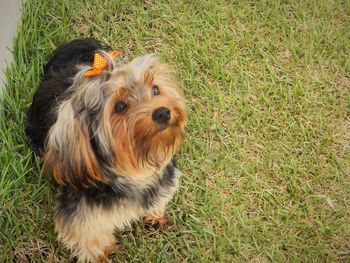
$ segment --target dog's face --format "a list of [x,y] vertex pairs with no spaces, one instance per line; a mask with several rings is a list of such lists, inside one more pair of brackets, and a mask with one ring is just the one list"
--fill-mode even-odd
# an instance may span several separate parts
[[87,187],[94,181],[109,182],[116,175],[142,183],[162,169],[168,163],[183,141],[186,121],[184,97],[179,89],[172,73],[165,65],[160,63],[154,56],[145,56],[137,58],[128,64],[105,72],[96,77],[90,78],[83,77],[82,72],[78,73],[68,94],[67,99],[62,102],[57,110],[57,120],[50,130],[46,146],[45,166],[51,172],[58,183],[78,187]]

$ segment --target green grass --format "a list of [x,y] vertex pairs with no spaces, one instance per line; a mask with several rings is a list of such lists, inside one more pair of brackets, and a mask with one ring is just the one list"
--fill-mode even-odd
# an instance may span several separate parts
[[0,115],[0,262],[9,262],[14,258],[22,262],[67,262],[70,254],[57,242],[53,227],[53,201],[54,189],[42,173],[40,161],[34,158],[26,143],[23,128],[25,112],[40,81],[43,65],[51,52],[59,44],[73,38],[91,36],[104,41],[121,51],[123,58],[128,59],[153,51],[177,69],[179,80],[188,101],[189,122],[187,139],[180,155],[180,166],[184,173],[181,189],[169,206],[174,222],[173,228],[166,231],[150,231],[137,224],[133,232],[124,233],[119,253],[113,259],[119,262],[350,262],[350,1],[213,1],[134,1],[128,4],[117,1],[53,1],[27,0],[23,9],[23,18],[13,50],[14,62],[7,72],[9,84]]

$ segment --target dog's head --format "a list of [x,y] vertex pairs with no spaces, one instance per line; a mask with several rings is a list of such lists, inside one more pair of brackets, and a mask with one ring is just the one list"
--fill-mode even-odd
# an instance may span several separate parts
[[120,66],[115,65],[111,56],[101,50],[100,54],[108,61],[108,68],[96,76],[86,78],[84,74],[89,68],[84,68],[76,75],[72,86],[67,90],[66,98],[57,108],[57,120],[50,130],[48,135],[45,149],[44,164],[47,170],[51,173],[58,184],[67,185],[78,188],[88,187],[96,181],[108,183],[114,180],[116,176],[142,183],[163,169],[171,159],[183,141],[186,121],[184,98],[176,83],[173,72],[153,55],[138,57],[128,64]]

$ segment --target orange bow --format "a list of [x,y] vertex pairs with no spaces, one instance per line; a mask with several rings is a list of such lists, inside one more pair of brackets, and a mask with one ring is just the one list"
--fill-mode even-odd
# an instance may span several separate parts
[[[95,52],[94,57],[92,68],[84,73],[84,77],[92,77],[98,75],[108,66],[108,62],[107,61],[101,54]],[[109,54],[114,58],[120,53],[117,51],[113,51]]]

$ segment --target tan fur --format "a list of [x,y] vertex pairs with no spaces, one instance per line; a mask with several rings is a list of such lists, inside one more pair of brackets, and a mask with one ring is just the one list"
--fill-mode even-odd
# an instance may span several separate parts
[[[162,165],[167,163],[178,149],[184,138],[184,127],[187,120],[184,111],[184,103],[183,94],[178,88],[171,71],[164,65],[159,63],[153,56],[137,58],[131,63],[112,72],[112,77],[109,84],[111,89],[115,90],[115,97],[106,105],[106,113],[110,112],[111,136],[122,138],[115,141],[114,148],[117,154],[116,161],[118,164],[117,172],[122,175],[138,177],[135,180],[146,182],[155,173],[164,167]],[[156,108],[166,106],[172,111],[172,116],[169,127],[165,131],[160,131],[158,126],[153,123],[151,115]],[[130,106],[126,114],[117,114],[113,113],[112,105],[121,100],[125,100]],[[151,96],[151,87],[154,85],[158,86],[161,94],[155,97]],[[139,178],[142,174],[147,176],[144,178]],[[117,156],[121,151],[125,154]],[[128,89],[124,87],[133,87]]]

